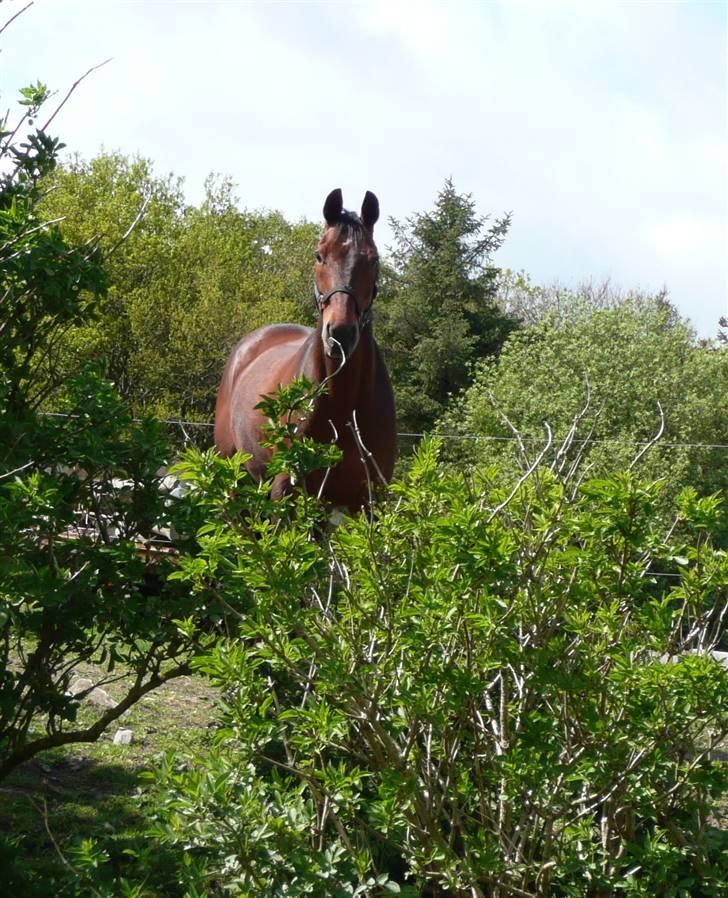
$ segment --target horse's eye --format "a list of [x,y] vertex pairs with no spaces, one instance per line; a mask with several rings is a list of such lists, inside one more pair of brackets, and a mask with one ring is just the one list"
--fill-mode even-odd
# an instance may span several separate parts
[[323,263],[323,257],[321,253],[317,251],[316,250],[315,255],[316,261],[321,264]]

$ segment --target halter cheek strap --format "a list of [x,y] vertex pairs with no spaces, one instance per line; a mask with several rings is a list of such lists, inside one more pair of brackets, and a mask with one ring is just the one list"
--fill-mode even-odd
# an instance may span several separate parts
[[[357,297],[352,288],[348,285],[342,285],[337,287],[325,294],[320,292],[314,278],[313,288],[314,300],[319,313],[328,305],[333,296],[338,293],[343,293],[351,297],[354,303],[355,308],[359,325],[362,329],[372,322],[373,316],[373,312],[371,304],[367,309],[362,310],[359,304]],[[377,292],[377,287],[375,283],[372,294],[372,304]]]

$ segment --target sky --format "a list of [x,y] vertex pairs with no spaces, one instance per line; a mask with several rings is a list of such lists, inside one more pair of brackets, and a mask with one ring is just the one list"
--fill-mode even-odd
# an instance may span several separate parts
[[[346,206],[357,211],[367,188],[379,195],[383,221],[375,228],[381,251],[391,243],[390,215],[399,221],[430,209],[448,176],[459,192],[471,194],[480,215],[514,214],[511,230],[495,261],[497,265],[527,272],[534,283],[571,285],[608,278],[621,289],[668,290],[670,298],[703,338],[716,335],[718,318],[728,312],[728,0],[678,2],[573,0],[483,2],[370,0],[335,2],[124,0],[38,0],[0,36],[0,108],[12,106],[17,88],[39,79],[62,95],[89,67],[113,58],[81,83],[52,126],[70,149],[90,159],[103,148],[151,158],[157,173],[183,175],[189,202],[200,202],[205,177],[213,171],[233,178],[241,207],[279,209],[288,219],[320,220],[323,201],[331,188],[342,187]],[[2,23],[28,0],[0,0]]]

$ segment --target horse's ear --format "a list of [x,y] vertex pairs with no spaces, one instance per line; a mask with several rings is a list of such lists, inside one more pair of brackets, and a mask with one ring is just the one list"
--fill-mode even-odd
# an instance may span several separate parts
[[379,203],[375,194],[370,191],[366,191],[361,211],[361,218],[363,223],[367,229],[371,230],[379,217]]
[[331,191],[327,197],[323,209],[324,218],[329,225],[335,224],[340,220],[343,209],[342,189],[338,188]]

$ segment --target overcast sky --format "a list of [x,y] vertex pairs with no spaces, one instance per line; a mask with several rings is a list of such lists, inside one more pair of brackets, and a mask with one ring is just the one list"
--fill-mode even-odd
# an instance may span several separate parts
[[[157,172],[184,175],[189,201],[199,201],[205,176],[213,170],[233,177],[242,207],[280,209],[287,217],[319,220],[327,191],[341,185],[347,207],[358,209],[366,188],[379,195],[383,217],[403,218],[430,207],[448,175],[460,192],[471,192],[481,215],[513,211],[513,227],[495,262],[528,272],[538,284],[610,277],[623,288],[668,289],[672,299],[703,336],[714,336],[719,316],[728,314],[728,3],[716,2],[559,2],[319,2],[178,2],[174,0],[38,0],[0,38],[1,104],[12,105],[16,88],[38,78],[62,93],[89,67],[111,56],[114,60],[85,80],[57,120],[54,133],[87,158],[104,148],[151,157]],[[3,21],[24,5],[26,0],[4,0],[0,13]],[[385,223],[378,229],[380,249],[391,233]]]

